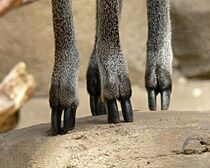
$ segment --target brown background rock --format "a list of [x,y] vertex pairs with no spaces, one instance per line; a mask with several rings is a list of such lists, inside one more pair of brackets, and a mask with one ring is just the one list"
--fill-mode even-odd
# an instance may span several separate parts
[[210,78],[210,0],[198,0],[200,1],[194,0],[173,0],[172,5],[171,13],[173,24],[173,44],[174,54],[179,62],[179,66],[181,70],[186,76],[191,77],[195,77]]
[[[11,12],[0,19],[0,79],[19,61],[25,61],[30,68],[29,70],[35,77],[38,83],[37,95],[48,95],[51,74],[53,63],[54,42],[53,37],[51,13],[51,6],[50,1],[41,0],[32,4]],[[179,69],[188,77],[201,76],[209,77],[210,65],[210,58],[209,54],[210,48],[210,15],[209,0],[203,0],[199,1],[193,0],[177,0],[172,2],[173,43],[174,53],[178,60]],[[125,1],[124,2],[122,21],[121,24],[121,36],[124,53],[128,60],[131,79],[132,83],[144,88],[144,75],[146,51],[147,26],[146,13],[146,1],[133,0]],[[80,77],[80,81],[84,82],[88,60],[94,44],[95,26],[95,0],[87,0],[85,1],[79,0],[73,2],[74,19],[76,28],[77,40],[79,50],[81,58]]]
[[[30,68],[30,72],[35,75],[38,83],[38,94],[47,95],[49,86],[54,57],[53,59],[54,46],[51,16],[51,6],[50,1],[41,0],[32,4],[11,12],[4,17],[0,18],[0,59],[2,60],[0,63],[0,78],[2,78],[17,61],[25,61]],[[122,21],[121,25],[122,25],[121,33],[124,53],[128,59],[132,81],[135,83],[143,83],[144,73],[144,68],[146,36],[146,12],[145,5],[146,7],[145,1],[131,0],[129,1],[125,1],[124,5]],[[86,75],[86,71],[88,60],[94,44],[95,28],[95,1],[90,0],[86,1],[73,1],[74,19],[76,28],[77,40],[79,50],[81,58],[80,76],[80,80],[84,80]]]
[[2,79],[14,65],[18,62],[23,61],[27,63],[30,72],[36,77],[36,81],[38,81],[38,89],[39,93],[46,93],[48,89],[49,85],[49,81],[51,73],[53,58],[52,56],[53,52],[53,40],[51,16],[50,15],[51,7],[49,1],[43,1],[41,0],[17,10],[14,10],[6,15],[0,19],[0,60],[1,58],[0,67],[0,78]]

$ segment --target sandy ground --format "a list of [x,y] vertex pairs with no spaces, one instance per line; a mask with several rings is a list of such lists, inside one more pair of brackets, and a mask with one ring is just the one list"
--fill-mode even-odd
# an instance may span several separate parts
[[135,114],[135,121],[132,123],[120,123],[116,125],[111,124],[107,124],[106,116],[81,118],[77,122],[76,130],[66,135],[51,137],[49,130],[50,124],[43,124],[13,131],[9,133],[0,135],[0,164],[2,168],[61,168],[137,168],[206,168],[210,167],[210,112],[179,112],[175,111],[161,112],[141,112],[137,111]]

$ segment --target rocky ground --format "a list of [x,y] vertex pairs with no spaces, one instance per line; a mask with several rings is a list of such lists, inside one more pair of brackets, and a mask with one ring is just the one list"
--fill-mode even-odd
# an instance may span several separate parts
[[156,112],[142,112],[136,111],[134,123],[122,123],[115,125],[111,124],[107,124],[106,116],[81,118],[77,120],[77,125],[75,130],[65,135],[52,137],[49,130],[50,124],[43,124],[13,131],[9,133],[0,135],[0,165],[4,168],[22,168],[26,167],[35,168],[57,168],[61,167],[70,168],[143,168],[206,168],[210,167],[210,112],[182,112],[178,111]]

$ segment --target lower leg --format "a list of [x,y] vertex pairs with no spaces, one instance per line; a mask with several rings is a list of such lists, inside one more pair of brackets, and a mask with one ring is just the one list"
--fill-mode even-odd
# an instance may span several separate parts
[[169,9],[170,5],[169,4],[169,0],[161,0],[155,1],[151,0],[147,0],[148,16],[148,30],[147,53],[146,72],[145,81],[145,85],[147,89],[148,93],[148,98],[149,106],[150,110],[156,110],[156,97],[159,92],[161,95],[161,109],[166,111],[169,107],[171,89],[172,81],[171,83],[172,71],[172,59],[173,57],[171,43],[171,27]]
[[[119,26],[120,4],[120,0],[114,0],[110,1],[108,0],[98,0],[98,21],[97,42],[96,55],[100,73],[101,83],[102,96],[105,101],[106,107],[108,114],[108,122],[115,123],[119,122],[119,117],[117,105],[116,100],[122,100],[122,107],[125,121],[132,121],[133,117],[132,108],[130,101],[131,93],[131,88],[130,81],[128,77],[128,69],[126,60],[122,53],[119,35]],[[126,118],[130,115],[129,119]]]
[[74,127],[75,121],[75,115],[68,115],[68,117],[65,117],[68,113],[69,109],[75,109],[76,113],[76,108],[79,104],[79,100],[77,92],[77,88],[79,69],[79,55],[76,47],[76,43],[74,30],[72,8],[72,0],[52,0],[53,22],[54,33],[55,39],[55,60],[51,82],[50,95],[50,104],[52,111],[52,116],[51,120],[52,130],[55,135],[61,132],[61,115],[63,110],[64,110],[64,118],[69,118],[65,122],[64,126],[66,130]]

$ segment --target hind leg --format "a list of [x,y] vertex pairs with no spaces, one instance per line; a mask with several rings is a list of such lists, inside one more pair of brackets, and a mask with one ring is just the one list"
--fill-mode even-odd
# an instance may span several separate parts
[[156,96],[160,93],[161,97],[161,110],[166,110],[169,108],[172,83],[172,60],[173,56],[171,44],[171,27],[169,9],[169,0],[158,0],[160,1],[147,0],[148,14],[148,30],[147,53],[147,58],[146,69],[145,84],[148,94],[148,102],[150,110],[157,110]]

